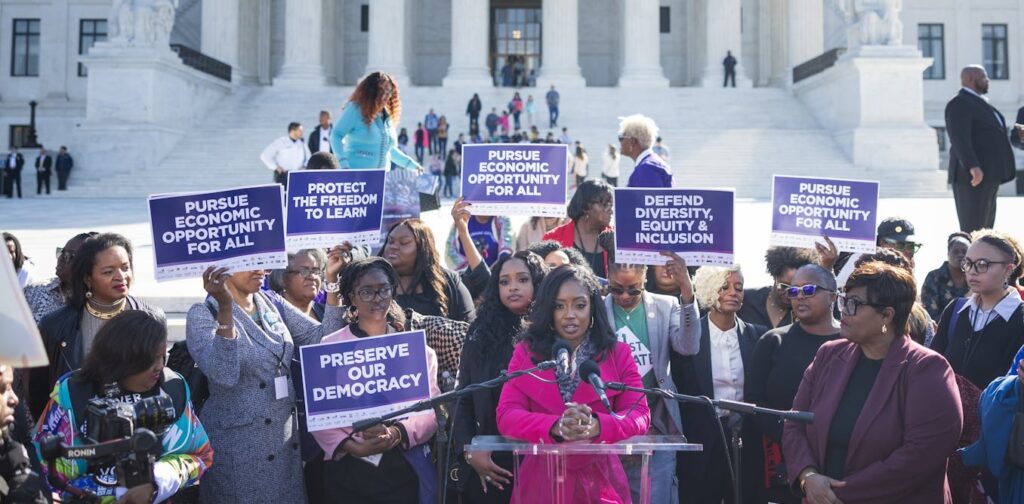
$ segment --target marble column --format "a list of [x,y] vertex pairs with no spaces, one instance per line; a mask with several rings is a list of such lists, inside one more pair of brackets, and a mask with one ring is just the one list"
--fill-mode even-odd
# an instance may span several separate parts
[[752,87],[752,82],[746,74],[743,64],[741,22],[741,0],[705,0],[705,31],[706,35],[705,54],[705,67],[701,83],[702,87],[721,87],[723,83],[725,74],[722,62],[730,50],[737,63],[735,69],[737,87]]
[[624,27],[623,40],[624,59],[619,80],[619,87],[668,87],[669,81],[665,76],[660,61],[659,0],[631,0],[624,5],[623,23]]
[[443,87],[469,87],[482,88],[491,87],[493,83],[488,67],[489,25],[485,20],[489,19],[489,2],[480,0],[452,0],[451,39],[451,62],[447,74],[443,80]]
[[368,55],[365,74],[377,71],[381,71],[391,74],[401,86],[408,84],[410,80],[406,61],[407,29],[407,5],[406,0],[370,0],[369,7],[369,32]]
[[[824,52],[824,25],[823,9],[821,0],[787,0],[787,26],[788,56],[787,60],[789,69],[820,55]],[[788,80],[792,80],[792,72],[790,71]]]
[[586,85],[578,63],[578,0],[544,0],[542,10],[542,64],[538,78],[538,89],[546,89],[552,85],[564,87],[582,87]]
[[236,74],[241,63],[240,50],[240,28],[241,12],[239,0],[202,1],[201,44],[201,52],[231,66],[234,74]]
[[323,8],[322,0],[290,0],[286,3],[285,20],[285,52],[283,66],[274,83],[289,83],[320,84],[324,83],[325,76],[322,61]]

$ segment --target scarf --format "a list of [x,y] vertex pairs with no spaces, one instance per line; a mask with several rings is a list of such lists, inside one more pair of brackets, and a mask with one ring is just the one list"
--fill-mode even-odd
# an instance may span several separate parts
[[560,366],[556,366],[555,370],[556,378],[563,401],[567,403],[571,401],[574,394],[581,381],[579,374],[577,371],[580,363],[591,358],[595,352],[594,346],[588,334],[584,338],[584,340],[576,349],[571,357],[571,368],[567,374]]

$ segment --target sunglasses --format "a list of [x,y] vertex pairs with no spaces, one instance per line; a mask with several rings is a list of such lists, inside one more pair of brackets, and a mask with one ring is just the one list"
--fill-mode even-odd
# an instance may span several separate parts
[[829,289],[824,287],[812,284],[809,284],[801,286],[789,286],[784,289],[786,294],[789,298],[808,297],[812,297],[820,290],[828,292],[836,292],[832,289]]
[[641,295],[644,291],[641,289],[625,289],[621,287],[616,286],[614,287],[609,287],[609,292],[616,296],[620,296],[626,292],[630,297],[635,297]]
[[884,238],[883,241],[894,249],[901,252],[908,252],[912,254],[917,253],[923,245],[912,241],[902,241],[891,238]]

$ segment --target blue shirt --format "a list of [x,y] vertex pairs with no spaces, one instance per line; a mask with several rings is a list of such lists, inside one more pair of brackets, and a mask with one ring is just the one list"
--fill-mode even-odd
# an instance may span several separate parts
[[341,116],[331,132],[330,141],[332,150],[337,155],[341,169],[390,169],[391,162],[409,170],[418,168],[417,162],[397,148],[397,133],[383,111],[368,125],[364,122],[362,112],[359,106],[350,102],[343,107]]

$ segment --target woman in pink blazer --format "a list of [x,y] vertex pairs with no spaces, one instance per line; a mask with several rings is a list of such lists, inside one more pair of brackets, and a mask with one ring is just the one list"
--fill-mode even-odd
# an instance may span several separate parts
[[[573,347],[570,374],[558,368],[534,374],[553,383],[542,383],[531,377],[520,377],[504,385],[497,409],[498,429],[503,435],[535,443],[583,442],[613,443],[648,432],[651,414],[644,394],[607,390],[612,409],[625,418],[618,418],[606,411],[592,385],[582,382],[575,368],[586,359],[598,362],[604,382],[621,382],[638,387],[643,385],[629,347],[625,344],[617,342],[602,301],[600,287],[592,272],[570,265],[566,265],[551,271],[539,287],[529,329],[515,349],[508,367],[509,372],[532,367],[538,362],[549,359],[556,340],[563,339]],[[609,455],[568,457],[564,487],[568,503],[631,503],[629,484],[618,457]],[[526,456],[521,464],[512,499],[513,503],[550,502],[556,483],[548,478],[549,466],[547,456]]]
[[909,271],[880,262],[870,262],[857,268],[847,281],[841,301],[840,339],[824,343],[805,372],[793,403],[793,409],[811,411],[815,416],[813,425],[786,422],[783,435],[783,449],[791,484],[803,493],[805,503],[819,504],[932,504],[952,502],[946,479],[946,460],[957,448],[963,419],[960,397],[952,369],[944,357],[912,341],[906,334],[906,324],[916,297],[916,285]]
[[[438,429],[434,413],[427,413],[373,427],[354,435],[348,427],[312,432],[314,437],[325,453],[324,492],[333,502],[392,502],[429,503],[435,500],[433,470],[426,444]],[[353,310],[350,314],[350,324],[342,330],[323,338],[322,343],[376,336],[402,331],[405,324],[404,315],[392,296],[398,281],[397,273],[384,258],[373,257],[353,262],[344,269],[340,279],[341,289],[340,296]],[[440,394],[436,376],[438,364],[435,352],[427,346],[429,387],[432,396]]]

